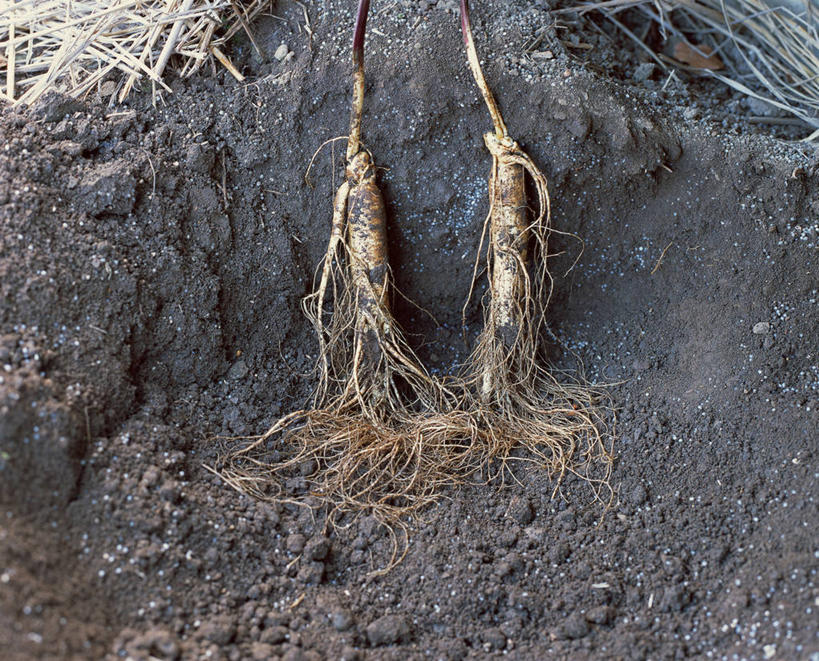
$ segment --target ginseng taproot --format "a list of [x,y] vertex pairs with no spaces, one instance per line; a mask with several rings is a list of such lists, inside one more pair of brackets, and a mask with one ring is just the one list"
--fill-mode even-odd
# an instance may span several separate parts
[[[486,254],[488,281],[483,327],[462,376],[470,403],[463,406],[474,411],[478,428],[492,428],[496,455],[507,456],[516,445],[531,451],[535,459],[560,477],[567,472],[578,473],[595,486],[607,487],[613,457],[601,433],[602,417],[594,403],[600,393],[578,383],[562,384],[543,366],[539,340],[554,282],[547,268],[548,240],[551,229],[551,205],[546,177],[509,133],[496,100],[483,75],[473,37],[467,0],[461,0],[461,24],[468,63],[491,117],[494,131],[485,134],[484,141],[492,159],[489,187],[489,210],[481,237],[468,299],[472,294],[480,265],[480,255]],[[526,191],[526,175],[531,179],[536,196],[536,212],[530,214]]]
[[473,416],[460,410],[461,396],[428,374],[406,342],[390,308],[391,283],[384,202],[376,180],[376,170],[371,153],[360,144],[364,91],[363,50],[368,1],[360,0],[353,43],[353,95],[344,180],[335,194],[330,238],[313,293],[306,297],[302,305],[316,332],[319,341],[318,380],[311,406],[282,417],[264,434],[226,458],[218,472],[225,481],[241,491],[265,499],[286,499],[283,485],[289,476],[306,476],[310,493],[319,503],[330,506],[330,522],[340,513],[370,513],[386,524],[401,526],[400,518],[438,498],[443,485],[455,483],[479,467],[485,442]]
[[[319,340],[318,381],[310,407],[285,415],[264,434],[227,457],[218,474],[240,491],[265,499],[289,499],[283,486],[289,477],[304,477],[314,503],[329,506],[331,524],[340,513],[370,514],[389,526],[405,527],[404,516],[436,500],[444,488],[480,471],[488,479],[504,474],[515,449],[522,446],[532,452],[528,458],[561,474],[575,470],[578,452],[589,460],[601,456],[609,459],[600,482],[605,485],[611,460],[603,448],[589,389],[562,386],[539,364],[538,335],[552,282],[545,270],[546,240],[549,232],[549,197],[545,177],[518,144],[509,137],[493,95],[483,79],[469,27],[466,3],[462,3],[463,26],[471,66],[491,113],[496,131],[484,137],[493,159],[490,181],[490,207],[480,244],[488,243],[489,298],[485,315],[485,326],[463,374],[438,380],[428,373],[408,345],[390,309],[391,284],[385,211],[371,152],[361,145],[364,81],[364,37],[369,2],[360,0],[353,42],[353,99],[344,180],[335,194],[329,242],[317,276],[315,291],[302,302]],[[530,175],[537,195],[538,213],[530,219],[526,201],[526,175]]]

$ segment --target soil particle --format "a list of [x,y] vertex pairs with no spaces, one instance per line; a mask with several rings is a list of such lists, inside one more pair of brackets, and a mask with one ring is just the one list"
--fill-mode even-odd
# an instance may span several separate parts
[[285,547],[289,553],[300,554],[304,548],[306,540],[305,541],[305,536],[299,533],[294,533],[287,536],[285,543]]
[[571,551],[569,545],[565,542],[560,541],[553,544],[549,553],[549,557],[551,562],[558,565],[564,562],[569,556]]
[[236,634],[236,624],[234,620],[231,616],[226,615],[215,617],[206,621],[199,627],[198,636],[216,644],[222,646],[229,644],[233,639]]
[[54,122],[62,119],[66,116],[82,111],[86,108],[81,101],[58,93],[53,91],[49,91],[42,95],[33,109],[33,114],[40,117],[47,122]]
[[509,548],[514,546],[518,540],[518,531],[515,529],[505,529],[497,536],[497,543],[500,548]]
[[629,495],[629,501],[633,506],[638,507],[644,504],[648,498],[648,494],[646,488],[641,483],[640,485],[636,485]]
[[282,656],[282,661],[320,661],[321,657],[317,652],[310,650],[306,651],[296,647],[289,647]]
[[573,640],[582,638],[588,635],[590,630],[587,620],[582,614],[575,612],[567,617],[555,630],[554,635],[558,640],[563,639]]
[[275,59],[280,61],[284,60],[287,56],[289,52],[288,46],[282,42],[276,50],[274,54]]
[[101,163],[90,172],[86,173],[81,184],[78,189],[79,210],[93,216],[97,216],[103,212],[107,212],[117,215],[126,215],[133,209],[135,202],[136,180],[130,172],[129,167],[126,163],[118,162]]
[[284,626],[271,626],[264,629],[261,633],[261,641],[266,644],[275,645],[282,643],[289,638],[289,629]]
[[753,325],[752,332],[758,335],[763,335],[767,334],[770,330],[770,323],[766,322],[758,322]]
[[586,619],[591,623],[601,625],[606,625],[611,623],[615,615],[614,609],[608,606],[599,606],[589,610],[585,615]]
[[502,650],[506,645],[507,639],[504,633],[498,628],[493,627],[486,630],[481,633],[481,640],[486,651],[497,650]]
[[527,525],[533,521],[535,514],[531,502],[525,497],[516,496],[511,500],[507,511],[507,515],[523,526]]
[[20,502],[29,513],[49,507],[63,508],[75,497],[82,472],[82,459],[85,453],[87,437],[83,432],[83,417],[76,399],[55,383],[28,368],[7,371],[0,386],[0,502]]
[[351,629],[355,622],[353,617],[350,611],[344,608],[340,608],[333,611],[330,615],[330,620],[334,628],[338,631],[342,632]]
[[126,655],[137,658],[154,658],[166,661],[175,661],[179,658],[181,650],[173,635],[165,629],[152,629],[142,634],[136,635],[124,648]]
[[406,616],[400,615],[385,615],[368,624],[366,628],[366,635],[370,645],[375,647],[385,645],[392,645],[408,639],[411,631],[411,625],[409,620]]
[[325,567],[322,562],[314,561],[312,562],[307,562],[300,567],[297,575],[299,582],[307,584],[318,584],[322,582],[325,574]]
[[330,541],[327,537],[319,536],[309,540],[304,547],[304,557],[309,560],[322,561],[326,559],[330,551],[331,545]]
[[661,612],[680,612],[690,601],[691,597],[688,591],[684,586],[678,585],[673,585],[665,588],[661,599],[659,605]]
[[244,378],[249,373],[249,369],[245,361],[239,360],[234,363],[230,368],[228,372],[228,378],[232,380],[240,380]]
[[262,642],[253,642],[251,645],[250,652],[251,658],[255,661],[266,661],[275,657],[273,646]]
[[339,655],[339,661],[359,661],[362,657],[358,650],[354,648],[349,646],[344,646]]

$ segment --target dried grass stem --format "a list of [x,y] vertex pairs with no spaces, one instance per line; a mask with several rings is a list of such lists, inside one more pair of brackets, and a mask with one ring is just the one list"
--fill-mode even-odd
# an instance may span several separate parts
[[181,76],[191,75],[214,55],[235,76],[239,73],[219,48],[239,29],[246,28],[248,22],[269,4],[268,0],[118,0],[108,6],[93,0],[19,0],[6,3],[9,9],[0,14],[0,52],[7,53],[6,74],[6,94],[12,102],[33,104],[46,90],[54,89],[73,96],[82,96],[113,73],[120,101],[125,99],[137,81],[146,78],[168,89],[161,79],[173,56],[178,56]]

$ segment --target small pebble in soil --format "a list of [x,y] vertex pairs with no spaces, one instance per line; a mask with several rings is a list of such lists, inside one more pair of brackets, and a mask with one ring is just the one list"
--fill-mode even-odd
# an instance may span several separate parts
[[385,615],[370,623],[366,628],[366,632],[367,638],[372,646],[391,645],[407,639],[410,633],[410,626],[407,618],[399,615]]
[[289,52],[288,46],[282,42],[276,50],[274,54],[275,59],[281,62],[286,58]]
[[759,335],[763,335],[768,333],[770,329],[770,322],[759,322],[754,324],[752,331],[755,334]]

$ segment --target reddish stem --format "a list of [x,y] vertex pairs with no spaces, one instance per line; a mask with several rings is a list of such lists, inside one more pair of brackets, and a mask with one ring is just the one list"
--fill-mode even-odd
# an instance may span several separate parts
[[353,59],[354,65],[358,66],[363,61],[366,26],[367,18],[370,4],[369,0],[360,0],[358,5],[353,42]]
[[468,0],[461,0],[460,5],[460,10],[462,34],[465,44],[469,44],[469,35],[471,31],[469,12]]
[[500,141],[508,139],[507,130],[496,101],[484,77],[475,46],[469,16],[469,9],[468,0],[461,0],[460,5],[461,26],[469,65],[479,89],[483,96],[491,116],[496,136]]

